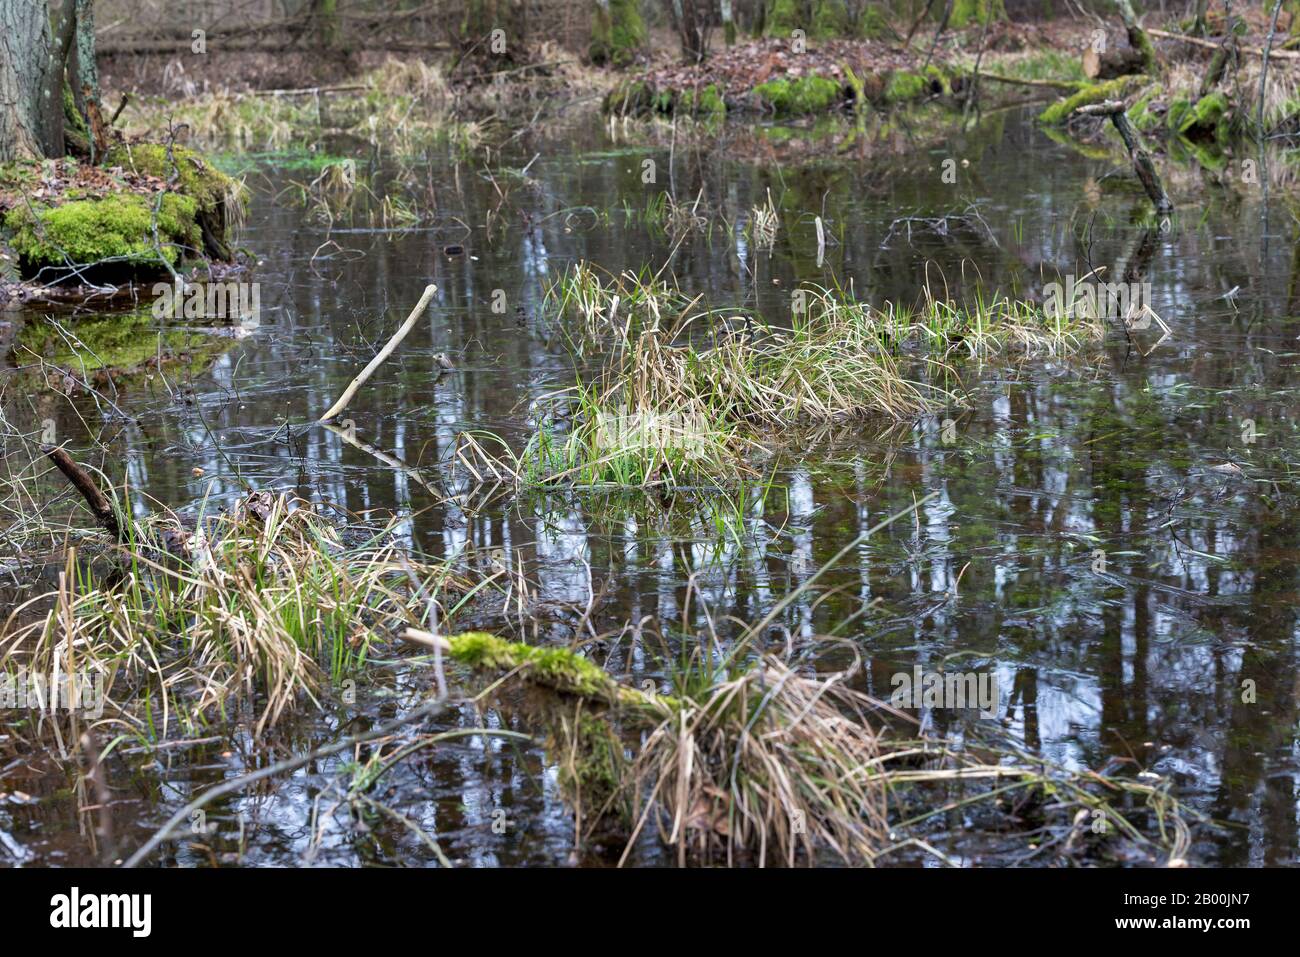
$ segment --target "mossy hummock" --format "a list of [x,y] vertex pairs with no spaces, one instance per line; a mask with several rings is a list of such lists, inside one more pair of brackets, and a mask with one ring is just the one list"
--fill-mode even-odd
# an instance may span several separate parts
[[[204,257],[228,262],[232,255],[225,234],[245,203],[242,187],[192,150],[178,146],[169,148],[156,144],[121,144],[108,151],[103,167],[68,162],[62,191],[36,202],[13,203],[0,219],[0,238],[14,250],[24,276],[47,282],[73,279],[115,282],[164,273],[186,260]],[[30,194],[37,167],[8,166],[0,174],[0,192]]]
[[775,79],[755,87],[753,95],[775,114],[782,116],[820,113],[843,105],[846,100],[841,83],[826,77],[811,75],[792,80]]
[[234,179],[218,170],[195,151],[181,146],[168,147],[162,144],[140,143],[115,146],[108,154],[106,164],[157,177],[171,184],[174,178],[173,190],[198,202],[196,220],[202,235],[204,252],[211,258],[226,261],[232,256],[225,236],[230,223],[241,212],[246,201],[244,190]]
[[154,236],[155,200],[147,195],[124,193],[95,199],[78,199],[55,206],[16,206],[3,218],[11,246],[28,272],[35,274],[48,269],[67,270],[80,265],[95,265],[97,273],[131,271],[141,267],[161,267],[160,256],[172,265],[178,264],[186,252],[195,252],[202,246],[202,235],[196,220],[199,205],[192,197],[169,193],[163,194],[157,205],[157,241]]
[[623,685],[598,666],[569,649],[540,647],[518,642],[509,642],[485,632],[468,632],[444,638],[422,635],[418,637],[409,629],[407,636],[422,643],[439,642],[454,660],[478,670],[507,671],[520,668],[529,680],[561,692],[599,701],[612,706],[628,706],[640,709],[649,709],[661,717],[675,704],[673,699],[649,694]]

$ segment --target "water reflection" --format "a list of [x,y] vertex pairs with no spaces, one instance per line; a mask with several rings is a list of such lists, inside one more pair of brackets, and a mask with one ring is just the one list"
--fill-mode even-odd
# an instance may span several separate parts
[[[449,258],[434,234],[336,233],[336,240],[361,254],[321,259],[325,229],[270,201],[279,177],[253,212],[245,242],[258,253],[267,309],[259,332],[197,379],[123,393],[136,421],[128,428],[88,400],[42,404],[66,437],[91,434],[113,450],[107,470],[128,479],[141,514],[151,498],[181,509],[228,503],[247,486],[285,488],[359,514],[386,508],[402,513],[401,538],[467,566],[485,553],[511,568],[521,560],[542,604],[565,607],[593,631],[625,631],[609,662],[635,681],[665,679],[663,634],[672,646],[697,647],[761,617],[854,537],[933,490],[941,493],[916,514],[877,533],[778,616],[775,639],[812,648],[835,627],[863,653],[866,689],[887,698],[895,671],[960,667],[996,674],[1003,734],[1069,767],[1126,767],[1172,778],[1181,797],[1240,828],[1203,833],[1194,855],[1222,865],[1297,861],[1297,526],[1292,478],[1297,453],[1295,311],[1300,246],[1274,224],[1261,235],[1259,197],[1233,198],[1219,188],[1184,196],[1197,213],[1153,241],[1128,190],[1096,187],[1109,164],[1085,158],[1005,114],[929,152],[970,158],[972,173],[959,195],[922,165],[885,175],[852,161],[806,171],[747,166],[682,150],[673,171],[679,200],[703,194],[733,222],[772,192],[784,222],[771,255],[753,250],[741,228],[674,242],[635,216],[653,196],[624,152],[607,152],[600,124],[575,126],[529,170],[538,187],[512,192],[502,214],[510,224],[488,236],[479,225],[499,202],[491,183],[431,159],[443,219],[472,225],[466,254]],[[869,427],[815,448],[777,477],[781,493],[745,501],[724,529],[704,502],[667,516],[554,495],[476,509],[471,475],[445,467],[463,429],[492,429],[520,449],[530,430],[528,404],[571,382],[568,362],[540,313],[544,282],[579,257],[615,270],[671,257],[681,288],[781,317],[798,282],[843,283],[872,301],[913,301],[926,279],[960,285],[975,264],[988,285],[1034,295],[1045,272],[1142,269],[1173,335],[1156,347],[1112,333],[1103,362],[960,368],[973,397],[946,436],[943,416],[882,440]],[[452,856],[478,865],[567,860],[571,840],[554,773],[538,750],[479,735],[401,768],[391,785],[402,813],[436,831]],[[242,820],[252,853],[273,861],[428,861],[428,851],[401,829],[373,821],[371,837],[319,815],[323,789],[345,766],[340,761],[305,771],[277,794],[244,798],[214,816],[226,838]],[[441,482],[429,486],[313,422],[431,281],[441,289],[419,328],[348,409],[358,440]],[[243,752],[224,758],[196,750],[135,785],[143,834],[195,791],[259,759]],[[974,201],[998,243],[883,243],[898,215],[959,209]],[[39,837],[33,816],[0,807],[0,836],[78,858],[76,841]],[[450,723],[527,730],[526,708],[463,706]],[[818,269],[812,215],[825,215],[837,239]],[[339,729],[309,724],[286,749],[325,742]],[[934,710],[923,717],[938,730],[960,733],[965,718]],[[32,410],[7,394],[6,420],[26,423]],[[455,356],[455,370],[439,374],[436,353]],[[647,615],[658,621],[653,642],[642,628]],[[495,831],[502,812],[520,826]]]

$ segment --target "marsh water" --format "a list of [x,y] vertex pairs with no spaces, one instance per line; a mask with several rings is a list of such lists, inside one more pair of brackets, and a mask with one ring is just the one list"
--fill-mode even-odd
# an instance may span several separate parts
[[[521,561],[534,590],[529,613],[457,621],[584,648],[630,681],[663,680],[671,655],[761,617],[860,533],[933,491],[938,497],[868,538],[779,615],[770,637],[805,661],[825,655],[831,633],[863,657],[861,688],[888,699],[896,672],[963,669],[995,676],[997,718],[934,709],[921,716],[934,729],[959,736],[976,723],[1062,766],[1169,781],[1175,795],[1219,823],[1196,828],[1192,864],[1293,864],[1299,852],[1296,466],[1300,253],[1286,188],[1268,168],[1242,182],[1232,161],[1221,182],[1192,165],[1166,164],[1178,213],[1162,230],[1117,153],[1055,141],[1032,124],[1033,111],[1003,110],[968,124],[898,126],[869,145],[777,128],[738,145],[622,129],[585,114],[516,138],[489,164],[442,149],[398,165],[363,147],[352,154],[370,196],[328,222],[298,189],[317,175],[320,159],[290,155],[240,158],[254,200],[240,241],[259,259],[260,324],[197,376],[120,385],[112,407],[91,397],[32,400],[72,446],[108,445],[107,466],[139,493],[183,512],[232,503],[251,485],[335,503],[354,517],[398,512],[400,534],[421,550],[470,566]],[[925,285],[958,298],[979,287],[1039,299],[1045,281],[1102,267],[1149,281],[1153,308],[1169,328],[1109,329],[1105,346],[1074,358],[952,363],[966,402],[898,429],[855,423],[810,437],[772,436],[771,472],[731,498],[689,490],[672,503],[564,492],[478,499],[464,472],[446,468],[458,432],[482,429],[520,450],[537,426],[537,401],[573,383],[573,364],[546,311],[545,288],[581,258],[612,272],[665,266],[685,293],[780,320],[800,283],[844,286],[871,303],[916,303]],[[0,767],[0,859],[19,864],[111,863],[141,844],[171,813],[212,784],[386,720],[429,691],[431,674],[390,649],[372,664],[355,698],[288,718],[260,740],[239,724],[211,727],[210,742],[152,752],[125,744],[109,765],[113,840],[90,842],[71,777],[32,754]],[[433,835],[450,859],[472,865],[613,863],[621,847],[573,846],[573,823],[527,698],[453,708],[440,727],[506,727],[536,735],[530,743],[472,735],[423,750],[386,776],[377,798]],[[327,759],[208,808],[208,833],[171,843],[157,860],[193,864],[436,864],[431,849],[398,820],[333,813],[351,754]],[[437,470],[461,497],[450,503],[314,421],[383,343],[431,281],[439,292],[417,327],[347,409],[359,439],[409,464]],[[645,211],[666,190],[710,221],[709,229],[675,237]],[[969,843],[958,812],[926,839],[964,863],[1000,863]],[[773,250],[754,248],[743,225],[770,192],[782,220]],[[398,230],[369,215],[389,195],[420,211],[420,224]],[[647,836],[631,860],[671,863]],[[13,579],[0,599],[17,602],[39,586]],[[827,238],[819,263],[817,217]]]

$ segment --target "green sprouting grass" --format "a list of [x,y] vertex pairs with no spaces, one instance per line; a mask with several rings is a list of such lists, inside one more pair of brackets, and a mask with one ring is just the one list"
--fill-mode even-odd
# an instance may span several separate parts
[[[1007,76],[1033,80],[1051,80],[1089,82],[1083,71],[1078,55],[1048,49],[1035,51],[1025,56],[1000,58],[992,69]],[[986,60],[986,66],[990,65]]]
[[[21,664],[46,674],[75,665],[93,668],[136,689],[131,699],[161,702],[164,726],[172,714],[192,729],[233,703],[260,706],[259,729],[273,723],[301,697],[314,698],[327,683],[339,681],[365,664],[371,642],[422,622],[429,601],[449,591],[464,593],[466,585],[444,565],[416,562],[402,555],[383,532],[362,543],[344,545],[336,529],[308,507],[294,507],[284,496],[274,499],[262,518],[238,512],[202,522],[185,544],[162,551],[163,529],[132,523],[124,549],[129,563],[102,576],[70,555],[63,588],[33,600],[0,627],[0,671]],[[120,718],[137,728],[153,719],[124,706]]]
[[542,425],[520,457],[523,483],[634,487],[731,484],[752,473],[747,461],[753,451],[790,437],[792,430],[861,420],[907,421],[961,398],[905,376],[905,365],[919,362],[945,374],[954,359],[1015,355],[1067,355],[1103,337],[1101,322],[1065,311],[1050,315],[1031,303],[977,293],[967,304],[929,298],[918,308],[876,307],[857,301],[842,290],[807,287],[795,291],[793,316],[783,326],[699,308],[702,297],[688,298],[674,285],[644,271],[606,277],[586,263],[577,263],[551,287],[548,300],[576,357],[602,356],[600,372],[571,390],[567,417]]

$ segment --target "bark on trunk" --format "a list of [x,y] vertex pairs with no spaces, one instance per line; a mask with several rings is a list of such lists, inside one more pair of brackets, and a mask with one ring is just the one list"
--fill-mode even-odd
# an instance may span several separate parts
[[21,159],[39,159],[45,155],[45,110],[41,108],[50,39],[48,8],[44,0],[12,0],[0,4],[0,163]]
[[1124,75],[1144,72],[1144,60],[1141,52],[1128,48],[1119,48],[1112,46],[1100,53],[1090,46],[1082,57],[1082,67],[1085,75],[1094,80],[1112,79]]
[[1144,72],[1153,76],[1158,76],[1160,72],[1160,65],[1157,53],[1147,34],[1138,22],[1130,0],[1116,0],[1116,5],[1126,30],[1130,46],[1142,56],[1144,64]]
[[312,18],[314,22],[317,44],[321,50],[330,50],[338,46],[339,36],[339,25],[337,7],[337,0],[313,0],[312,7]]
[[[42,145],[45,157],[59,157],[65,154],[64,117],[65,68],[76,32],[78,0],[61,0],[54,19],[51,42],[47,47],[40,104],[42,116]],[[30,0],[18,0],[20,4]]]
[[1207,15],[1208,0],[1196,0],[1195,7],[1195,11],[1191,31],[1194,35],[1203,36],[1208,32]]

